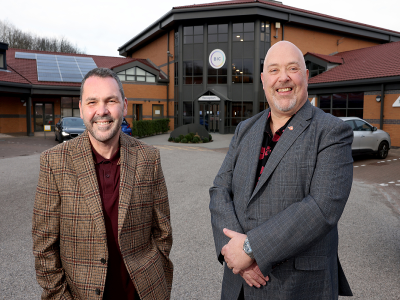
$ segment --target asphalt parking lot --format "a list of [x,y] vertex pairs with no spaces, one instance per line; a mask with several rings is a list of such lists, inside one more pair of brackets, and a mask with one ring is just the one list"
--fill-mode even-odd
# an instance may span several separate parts
[[[400,212],[396,206],[400,193],[400,186],[396,185],[400,179],[400,149],[392,149],[384,162],[371,157],[355,157],[353,188],[347,205],[339,224],[339,257],[354,293],[353,299],[399,299],[400,290]],[[175,266],[172,299],[219,299],[222,276],[222,267],[217,261],[213,242],[208,205],[209,201],[208,190],[224,158],[232,135],[220,135],[216,134],[212,143],[196,145],[167,143],[168,134],[142,139],[143,141],[160,149],[163,169],[167,184],[170,202],[174,243],[171,253],[171,258]],[[54,138],[34,137],[0,137],[0,220],[0,299],[40,299],[40,287],[36,284],[30,231],[33,203],[39,168],[39,153],[57,144]]]

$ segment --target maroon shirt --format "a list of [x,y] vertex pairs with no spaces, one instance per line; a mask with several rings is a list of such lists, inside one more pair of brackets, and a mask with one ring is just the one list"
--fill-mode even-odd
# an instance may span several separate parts
[[286,124],[279,129],[273,134],[270,127],[271,111],[269,113],[266,124],[266,128],[265,128],[263,140],[260,152],[259,160],[257,168],[256,176],[255,185],[256,186],[263,172],[267,162],[275,146],[278,142],[281,136],[289,123],[292,119],[294,115],[286,122]]
[[93,154],[100,195],[102,202],[103,212],[105,223],[107,238],[108,253],[109,253],[107,274],[103,299],[124,299],[131,300],[135,299],[135,288],[123,261],[118,242],[118,213],[119,195],[120,173],[120,148],[115,152],[110,159],[106,159],[96,152],[92,146]]

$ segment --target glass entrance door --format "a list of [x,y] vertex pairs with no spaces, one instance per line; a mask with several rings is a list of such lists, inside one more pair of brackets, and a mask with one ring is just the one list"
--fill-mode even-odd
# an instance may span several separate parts
[[206,126],[204,127],[210,132],[219,132],[219,113],[220,115],[219,107],[219,103],[200,103],[199,107],[199,111],[200,117],[199,115],[200,125]]
[[53,107],[53,103],[36,103],[34,104],[34,108],[35,116],[34,114],[35,124],[35,132],[44,131],[44,125],[54,125]]

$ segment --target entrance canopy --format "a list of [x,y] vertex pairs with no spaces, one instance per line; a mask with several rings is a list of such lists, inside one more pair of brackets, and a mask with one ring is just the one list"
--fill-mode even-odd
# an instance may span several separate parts
[[221,100],[226,101],[232,101],[223,93],[218,91],[213,88],[209,88],[205,90],[195,98],[200,102],[220,102]]

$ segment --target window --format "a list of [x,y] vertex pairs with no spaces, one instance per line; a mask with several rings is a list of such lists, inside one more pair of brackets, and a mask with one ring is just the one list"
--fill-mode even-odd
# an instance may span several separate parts
[[192,44],[203,43],[203,26],[201,25],[199,26],[192,26],[184,27],[183,33],[184,35],[184,44]]
[[232,83],[253,83],[253,59],[232,59]]
[[224,42],[228,42],[228,24],[220,24],[216,25],[208,25],[208,43]]
[[253,41],[254,39],[254,23],[252,22],[250,23],[234,23],[233,26],[233,32],[232,41],[234,42]]
[[0,69],[5,69],[5,68],[4,65],[5,67],[4,60],[4,54],[2,53],[0,53]]
[[160,119],[164,118],[163,107],[165,106],[157,104],[153,104],[152,107],[152,119]]
[[61,97],[61,117],[80,117],[79,102],[79,97]]
[[306,67],[309,71],[309,78],[316,76],[326,71],[325,67],[319,65],[315,63],[308,61],[306,63]]
[[121,81],[128,81],[149,82],[156,82],[156,76],[138,67],[134,67],[117,73],[117,75]]
[[136,121],[142,120],[143,116],[142,118],[142,104],[133,104],[133,120]]
[[183,102],[183,125],[194,123],[193,105],[193,102]]
[[324,111],[338,117],[356,117],[363,118],[364,93],[338,93],[336,94],[322,95],[319,96],[319,107]]
[[266,54],[270,47],[270,26],[269,22],[263,22],[262,20],[260,27],[260,52],[261,66],[260,70],[263,71],[263,65]]
[[185,61],[183,62],[184,70],[184,84],[202,84],[203,82],[203,61],[201,60],[196,60],[194,61]]

